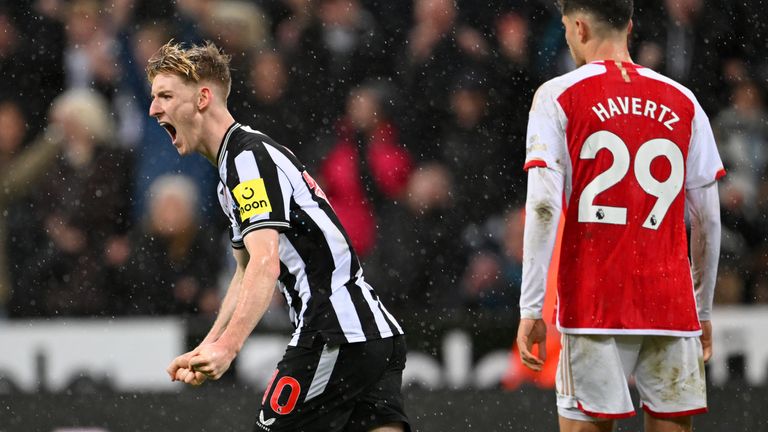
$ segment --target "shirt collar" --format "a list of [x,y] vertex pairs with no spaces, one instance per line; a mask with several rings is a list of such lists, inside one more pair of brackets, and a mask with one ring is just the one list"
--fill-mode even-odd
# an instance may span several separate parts
[[235,130],[241,126],[238,122],[234,122],[227,130],[223,138],[218,151],[217,158],[218,163],[217,166],[219,167],[223,164],[223,159],[229,139],[231,135]]

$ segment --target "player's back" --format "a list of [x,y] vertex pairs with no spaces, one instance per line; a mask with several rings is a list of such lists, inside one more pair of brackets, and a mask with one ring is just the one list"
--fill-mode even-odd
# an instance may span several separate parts
[[692,94],[682,86],[650,70],[631,63],[606,61],[590,63],[543,86],[533,104],[549,100],[556,104],[551,114],[560,117],[554,124],[563,128],[565,142],[559,144],[560,150],[545,150],[552,158],[544,165],[559,167],[565,177],[566,224],[563,237],[558,286],[558,324],[565,333],[637,333],[690,335],[697,334],[699,327],[688,256],[684,216],[686,187],[698,187],[715,180],[715,173],[701,172],[700,152],[694,137],[696,124],[707,119]]

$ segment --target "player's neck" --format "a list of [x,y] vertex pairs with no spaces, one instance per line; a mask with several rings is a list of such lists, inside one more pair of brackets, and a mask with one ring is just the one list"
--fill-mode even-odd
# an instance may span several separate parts
[[609,60],[623,62],[633,62],[628,51],[627,45],[625,40],[609,39],[603,39],[587,46],[585,50],[584,58],[586,63],[603,60]]
[[223,139],[230,126],[235,122],[234,118],[225,107],[224,109],[212,109],[208,114],[207,118],[203,125],[202,141],[199,152],[215,166],[217,165],[217,155]]

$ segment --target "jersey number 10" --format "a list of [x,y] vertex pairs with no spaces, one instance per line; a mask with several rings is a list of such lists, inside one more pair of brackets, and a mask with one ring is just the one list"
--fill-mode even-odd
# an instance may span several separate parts
[[[644,143],[638,148],[634,163],[634,175],[638,183],[646,193],[658,199],[642,225],[645,228],[657,230],[671,205],[682,189],[684,178],[684,160],[682,152],[677,145],[667,139],[653,139]],[[623,225],[627,225],[627,208],[599,205],[594,204],[595,197],[621,181],[629,171],[631,159],[627,145],[620,137],[608,131],[598,131],[589,136],[585,141],[580,153],[580,159],[594,159],[600,150],[607,149],[613,156],[613,162],[611,166],[596,177],[583,189],[579,200],[578,221]],[[665,181],[658,181],[651,173],[651,162],[658,157],[664,157],[669,161],[671,168],[670,176]]]

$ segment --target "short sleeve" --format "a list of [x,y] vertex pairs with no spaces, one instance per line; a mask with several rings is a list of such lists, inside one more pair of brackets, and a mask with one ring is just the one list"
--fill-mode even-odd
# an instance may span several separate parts
[[235,218],[238,223],[241,238],[253,230],[264,228],[273,228],[279,231],[284,231],[290,228],[289,216],[290,200],[292,193],[292,187],[286,175],[273,160],[263,145],[258,144],[247,147],[234,157],[235,175],[228,175],[227,188],[234,200]]
[[695,111],[692,128],[690,145],[686,163],[686,176],[685,185],[686,189],[693,189],[702,187],[719,179],[725,175],[724,167],[719,155],[711,126],[708,117],[701,107],[698,102],[694,101]]
[[220,205],[230,224],[229,231],[233,248],[240,249],[244,248],[240,231],[240,227],[238,219],[234,216],[236,207],[233,203],[230,193],[226,189],[223,183],[220,182],[217,187],[217,193]]
[[559,104],[553,87],[550,82],[541,86],[534,96],[529,116],[526,140],[526,158],[524,167],[525,171],[533,167],[548,167],[561,173],[565,173],[566,150],[565,133],[566,116]]

